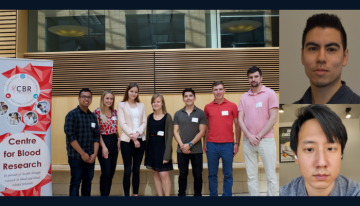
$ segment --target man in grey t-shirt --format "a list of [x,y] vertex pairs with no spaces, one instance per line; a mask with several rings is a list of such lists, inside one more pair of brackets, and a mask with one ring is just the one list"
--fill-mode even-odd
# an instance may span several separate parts
[[186,192],[188,171],[189,160],[191,160],[192,168],[194,179],[194,196],[201,196],[202,187],[203,153],[201,139],[205,134],[207,120],[204,111],[196,107],[194,103],[196,99],[195,95],[195,91],[190,88],[186,88],[182,94],[185,107],[176,112],[174,116],[174,136],[179,145],[178,146],[177,153],[178,165],[180,173],[179,178],[179,191],[178,196],[186,196]]
[[299,167],[302,176],[294,179],[285,186],[280,187],[279,196],[360,196],[360,184],[339,174],[340,172],[342,156],[347,140],[347,134],[346,129],[341,120],[336,114],[325,105],[310,105],[299,109],[297,117],[292,126],[290,136],[290,146],[295,155],[295,162]]

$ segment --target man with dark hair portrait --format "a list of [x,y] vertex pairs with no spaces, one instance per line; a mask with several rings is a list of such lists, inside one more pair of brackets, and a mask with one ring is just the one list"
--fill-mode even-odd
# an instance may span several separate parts
[[300,172],[302,176],[294,179],[286,185],[280,187],[280,196],[360,196],[360,184],[339,174],[340,173],[342,157],[344,153],[344,149],[348,138],[346,129],[340,118],[331,110],[325,105],[311,105],[300,108],[297,113],[297,117],[292,126],[290,136],[290,146],[295,155],[295,163],[299,166]]
[[360,104],[360,96],[359,96],[351,90],[341,78],[342,68],[346,66],[348,62],[349,54],[347,47],[347,40],[346,33],[339,18],[333,14],[321,13],[323,14],[316,14],[308,18],[306,26],[303,32],[302,40],[301,59],[306,74],[310,81],[310,86],[306,91],[302,98],[293,104]]

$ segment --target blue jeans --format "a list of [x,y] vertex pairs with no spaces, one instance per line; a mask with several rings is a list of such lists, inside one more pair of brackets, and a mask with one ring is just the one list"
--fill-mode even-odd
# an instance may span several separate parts
[[217,190],[218,186],[217,173],[218,173],[219,161],[220,157],[222,159],[224,180],[223,183],[223,196],[232,196],[232,190],[233,180],[232,171],[233,157],[233,153],[234,143],[217,143],[207,142],[206,146],[207,150],[206,155],[207,155],[208,167],[209,177],[208,175],[209,182],[209,186],[210,196],[218,196],[218,192]]
[[69,195],[72,196],[79,196],[79,190],[81,181],[82,183],[81,192],[81,196],[90,196],[91,192],[91,184],[94,174],[94,170],[95,162],[91,164],[85,162],[81,159],[77,159],[70,157],[68,157],[68,162],[70,166],[71,176],[70,186],[69,191]]

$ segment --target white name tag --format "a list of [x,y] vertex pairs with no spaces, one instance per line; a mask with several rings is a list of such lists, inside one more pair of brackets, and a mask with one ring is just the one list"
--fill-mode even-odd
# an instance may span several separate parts
[[111,119],[115,121],[116,119],[117,121],[117,117],[113,116]]
[[261,107],[262,107],[262,102],[258,102],[257,104],[256,102],[256,108]]
[[198,122],[198,118],[194,118],[193,116],[192,121],[193,122],[199,123]]
[[92,122],[91,125],[92,128],[95,128],[96,125],[97,124]]
[[222,116],[228,116],[228,111],[222,111]]
[[164,136],[164,131],[158,131],[157,135],[160,136]]

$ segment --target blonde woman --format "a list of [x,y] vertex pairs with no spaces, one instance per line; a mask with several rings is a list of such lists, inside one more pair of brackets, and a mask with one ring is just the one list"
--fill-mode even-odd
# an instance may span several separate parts
[[101,196],[109,196],[111,188],[112,182],[116,167],[119,149],[120,149],[120,140],[118,132],[117,123],[117,112],[114,108],[115,97],[112,91],[106,89],[101,96],[100,103],[100,108],[97,108],[94,112],[97,118],[99,124],[100,134],[100,145],[98,153],[98,159],[101,167],[100,186],[100,192]]
[[148,123],[148,127],[146,135],[146,139],[147,143],[146,145],[145,166],[149,169],[153,170],[154,181],[158,196],[170,196],[171,188],[171,181],[169,175],[169,171],[173,170],[172,159],[171,161],[172,150],[173,128],[173,123],[171,115],[167,113],[164,99],[161,94],[154,94],[151,100],[154,113],[150,114],[147,119]]
[[121,152],[123,160],[124,166],[123,187],[125,197],[130,195],[130,184],[131,170],[132,172],[132,177],[133,195],[138,197],[138,193],[140,181],[140,165],[142,161],[144,153],[145,147],[145,136],[144,132],[146,128],[147,124],[145,108],[144,104],[140,102],[139,95],[139,86],[135,83],[130,83],[126,89],[124,96],[123,101],[118,103],[118,117],[120,126],[122,130],[120,135],[121,143]]

